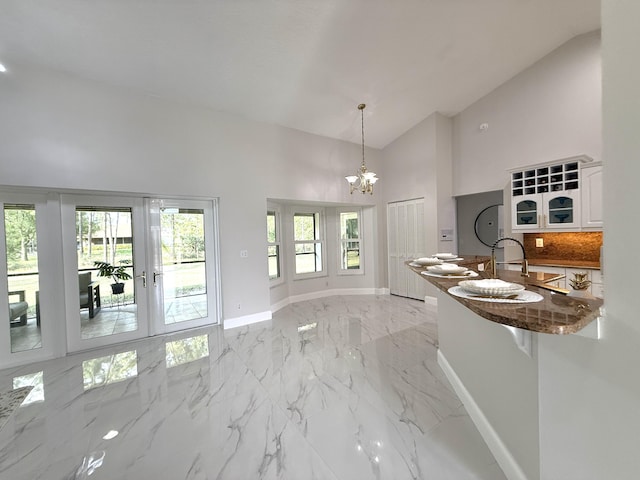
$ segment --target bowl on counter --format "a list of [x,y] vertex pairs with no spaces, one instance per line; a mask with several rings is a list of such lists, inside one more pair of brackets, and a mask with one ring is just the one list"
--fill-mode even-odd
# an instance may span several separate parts
[[524,286],[520,284],[507,282],[499,279],[483,279],[481,280],[467,280],[459,282],[459,286],[468,292],[481,295],[502,296],[515,294],[526,289]]

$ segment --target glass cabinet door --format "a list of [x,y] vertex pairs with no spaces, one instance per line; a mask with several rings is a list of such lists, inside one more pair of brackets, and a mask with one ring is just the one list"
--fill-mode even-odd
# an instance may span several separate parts
[[549,201],[549,210],[548,222],[551,224],[569,224],[573,223],[573,211],[574,205],[572,199],[564,196],[560,196]]
[[514,214],[512,224],[512,230],[527,230],[539,228],[539,223],[540,195],[532,195],[530,196],[523,196],[517,199],[517,202],[513,210]]
[[546,195],[544,198],[543,227],[550,229],[572,229],[580,226],[580,194],[578,189],[573,189]]

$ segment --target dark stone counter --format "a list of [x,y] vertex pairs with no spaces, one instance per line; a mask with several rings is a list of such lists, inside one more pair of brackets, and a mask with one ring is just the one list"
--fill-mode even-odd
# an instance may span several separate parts
[[[543,301],[532,303],[494,303],[462,298],[448,294],[448,288],[458,285],[460,279],[439,278],[422,275],[426,267],[412,267],[408,261],[406,266],[454,299],[482,317],[493,322],[541,333],[556,334],[569,334],[577,332],[599,317],[603,301],[599,299],[582,299],[550,291],[546,284],[563,276],[544,272],[532,272],[530,277],[521,277],[520,272],[500,270],[497,277],[508,282],[523,284],[526,288],[543,296]],[[479,266],[488,262],[489,257],[465,256],[463,260],[456,263],[478,272],[481,278],[490,278]]]

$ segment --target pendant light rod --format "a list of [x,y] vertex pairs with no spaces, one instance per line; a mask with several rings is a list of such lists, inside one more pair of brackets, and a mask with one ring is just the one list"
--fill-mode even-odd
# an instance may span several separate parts
[[345,177],[350,186],[350,192],[352,195],[355,190],[359,190],[363,194],[368,193],[373,195],[373,185],[377,182],[378,178],[374,172],[367,171],[365,160],[364,126],[364,109],[366,108],[366,104],[359,104],[357,108],[361,111],[361,138],[362,162],[357,174]]

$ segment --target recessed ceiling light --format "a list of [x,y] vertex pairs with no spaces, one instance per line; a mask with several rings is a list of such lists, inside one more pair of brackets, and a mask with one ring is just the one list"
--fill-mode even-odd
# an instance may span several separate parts
[[0,73],[5,73],[7,70],[5,66],[1,63],[0,64]]

